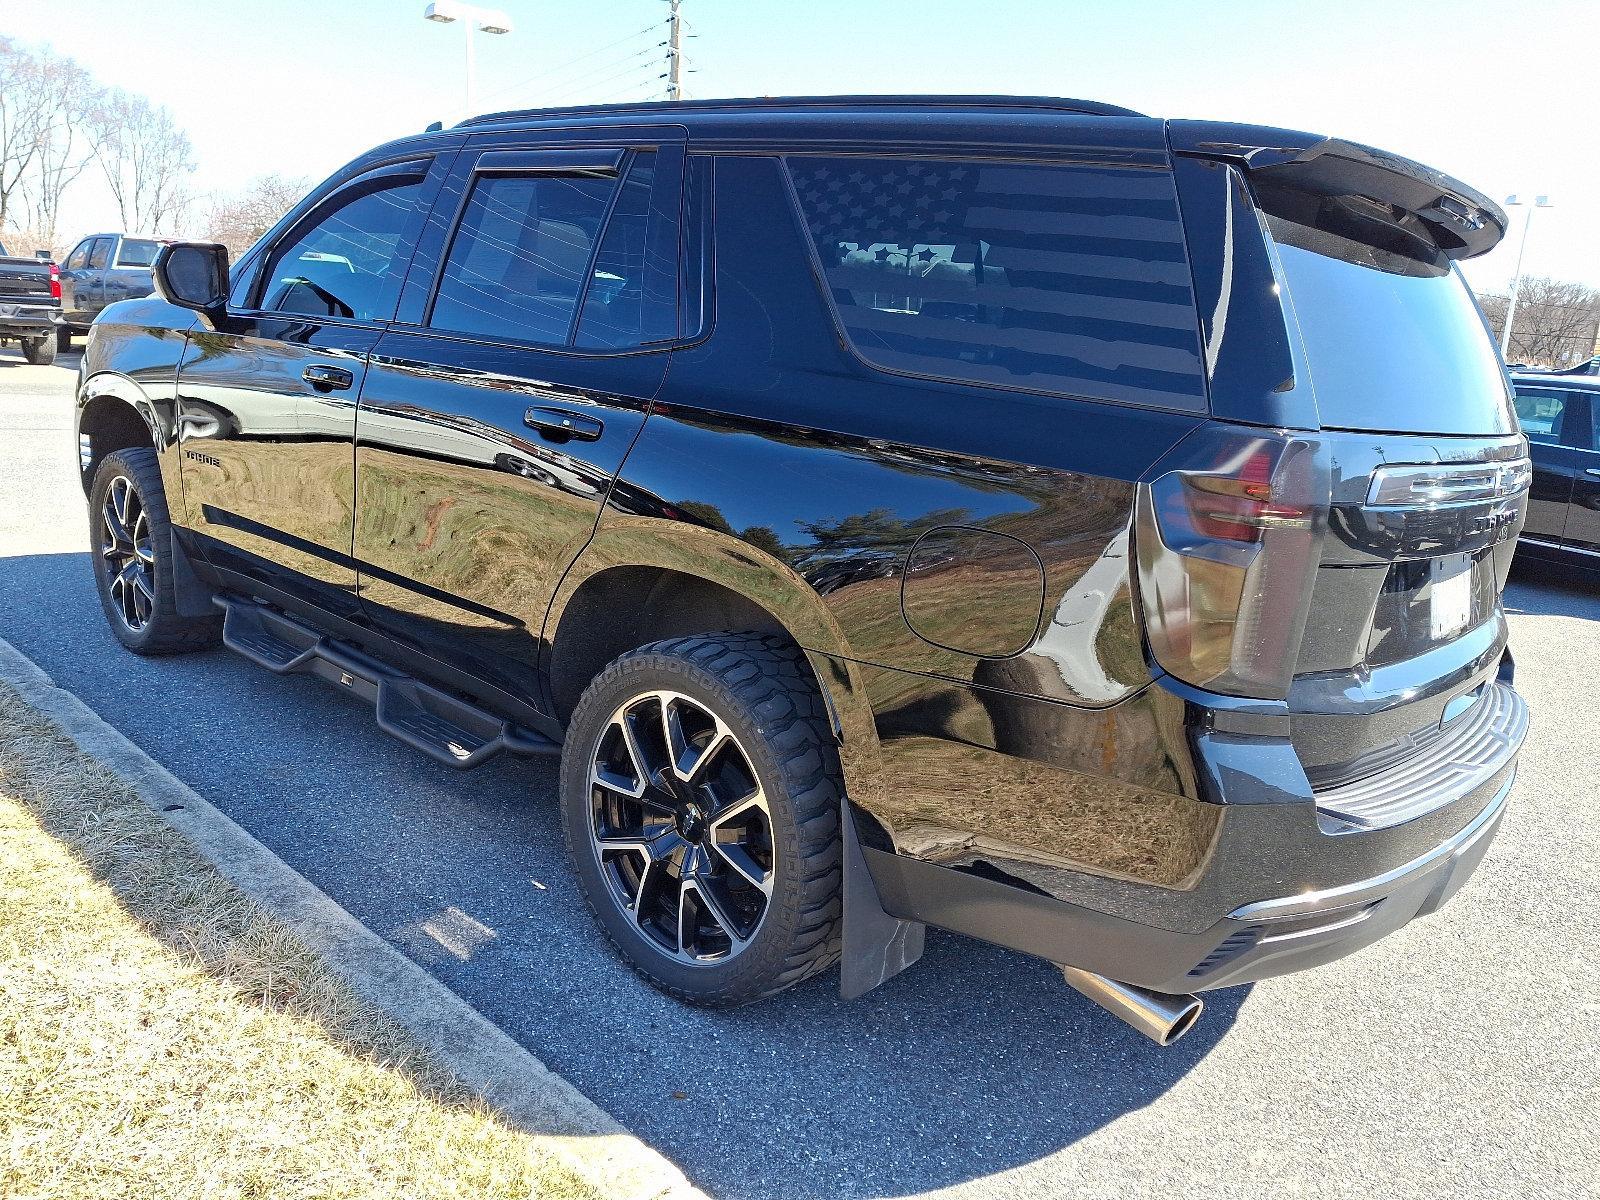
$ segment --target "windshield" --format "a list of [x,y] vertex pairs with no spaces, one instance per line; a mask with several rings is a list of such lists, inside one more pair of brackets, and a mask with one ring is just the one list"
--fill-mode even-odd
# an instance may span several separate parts
[[155,241],[144,239],[124,239],[119,250],[117,266],[147,267],[152,265],[160,245]]
[[1338,429],[1456,435],[1492,435],[1516,432],[1517,425],[1499,356],[1467,285],[1451,261],[1404,224],[1359,223],[1364,214],[1347,207],[1331,214],[1326,201],[1321,211],[1295,213],[1302,221],[1274,214],[1269,203],[1266,224],[1275,242],[1302,339],[1322,425]]

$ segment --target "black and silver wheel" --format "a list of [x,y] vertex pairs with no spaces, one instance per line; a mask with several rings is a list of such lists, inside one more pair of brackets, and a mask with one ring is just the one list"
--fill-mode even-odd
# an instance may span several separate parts
[[839,879],[839,783],[837,753],[817,687],[798,649],[773,635],[734,634],[675,639],[619,657],[592,683],[573,716],[563,759],[562,792],[567,844],[591,909],[622,955],[656,986],[690,1002],[719,1005],[741,1004],[779,991],[825,968],[835,958]]
[[48,365],[55,362],[57,347],[56,337],[52,333],[43,336],[26,338],[21,343],[25,359],[28,363],[36,365]]
[[111,632],[128,648],[142,654],[176,653],[215,645],[221,635],[219,618],[180,616],[174,604],[171,556],[171,528],[155,451],[142,447],[117,451],[100,462],[90,489],[91,547],[96,586]]
[[118,474],[110,478],[100,509],[100,554],[114,613],[130,632],[137,634],[145,629],[155,614],[155,556],[152,548],[149,518],[142,499],[128,475]]

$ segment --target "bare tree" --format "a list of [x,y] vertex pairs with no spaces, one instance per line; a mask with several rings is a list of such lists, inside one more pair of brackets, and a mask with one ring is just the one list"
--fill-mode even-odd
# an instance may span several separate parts
[[311,181],[304,178],[284,178],[276,173],[256,178],[236,197],[214,197],[204,222],[205,236],[226,246],[234,258],[243,254],[304,196],[311,186]]
[[48,246],[54,243],[58,229],[61,200],[66,188],[79,178],[94,159],[94,147],[85,127],[98,106],[101,94],[89,72],[72,59],[50,53],[47,49],[36,56],[41,79],[38,147],[32,171],[22,179],[22,193],[30,215],[30,227]]
[[[1597,333],[1600,329],[1600,291],[1582,284],[1539,276],[1521,278],[1507,358],[1512,362],[1551,367],[1567,367],[1586,360],[1595,353]],[[1503,294],[1480,295],[1479,300],[1497,341],[1503,328],[1508,296]]]
[[92,136],[94,152],[118,208],[123,229],[157,234],[176,227],[183,217],[189,200],[185,180],[195,170],[189,138],[175,123],[167,108],[152,105],[147,98],[115,88],[102,96],[86,122]]
[[41,68],[38,55],[10,38],[0,36],[0,230],[15,220],[14,206],[19,188],[38,157],[42,136],[43,109]]

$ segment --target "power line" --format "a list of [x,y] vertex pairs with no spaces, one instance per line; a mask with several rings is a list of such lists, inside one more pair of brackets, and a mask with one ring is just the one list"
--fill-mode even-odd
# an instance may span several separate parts
[[636,74],[641,71],[653,70],[648,62],[642,62],[627,66],[613,74],[594,80],[586,79],[573,81],[563,87],[557,89],[553,95],[547,98],[547,102],[564,103],[569,102],[570,97],[580,95],[591,89],[599,88],[619,78]]
[[[516,82],[489,93],[487,98],[497,96],[522,88],[534,81],[565,73],[572,67],[606,51],[651,33],[669,23],[663,19],[640,30],[552,67],[543,68]],[[648,53],[658,47],[651,46],[640,53]]]

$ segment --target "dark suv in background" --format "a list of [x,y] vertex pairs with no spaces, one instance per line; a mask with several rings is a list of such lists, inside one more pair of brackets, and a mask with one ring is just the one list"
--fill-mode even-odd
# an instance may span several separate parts
[[158,297],[109,307],[93,328],[78,388],[81,465],[94,523],[94,572],[113,632],[141,654],[224,643],[273,671],[308,671],[374,703],[380,726],[450,765],[471,768],[497,752],[562,754],[560,816],[585,897],[622,955],[658,987],[700,1004],[748,1002],[841,962],[844,992],[861,993],[916,959],[929,923],[1062,963],[1069,982],[1165,1043],[1199,1014],[1193,993],[1327,962],[1441,906],[1480,860],[1501,819],[1528,718],[1512,684],[1501,591],[1524,511],[1530,467],[1501,364],[1455,261],[1493,247],[1506,219],[1483,195],[1424,166],[1359,145],[1274,128],[1153,119],[1107,105],[1052,99],[922,97],[723,101],[490,115],[377,148],[320,186],[230,271],[221,246],[171,245],[156,260]]

